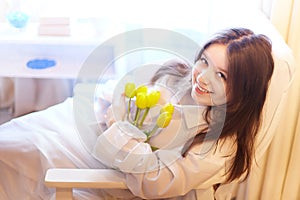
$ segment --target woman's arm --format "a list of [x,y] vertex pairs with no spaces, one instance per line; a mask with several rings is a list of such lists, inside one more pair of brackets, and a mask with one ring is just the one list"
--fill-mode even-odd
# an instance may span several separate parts
[[144,142],[145,140],[144,134],[135,130],[127,130],[131,127],[124,127],[117,122],[111,126],[108,130],[98,137],[97,144],[94,149],[94,156],[109,167],[117,169],[125,173],[128,188],[133,192],[133,194],[142,198],[165,198],[183,195],[196,188],[202,189],[206,189],[217,183],[221,183],[226,180],[225,171],[225,163],[232,157],[224,157],[233,149],[228,145],[222,145],[222,148],[215,149],[204,155],[199,154],[203,145],[199,143],[193,146],[184,158],[177,150],[159,150],[152,152],[150,145]]

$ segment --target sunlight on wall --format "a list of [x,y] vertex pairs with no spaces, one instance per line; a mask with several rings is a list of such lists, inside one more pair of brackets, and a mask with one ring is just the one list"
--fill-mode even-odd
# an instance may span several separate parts
[[136,23],[137,24],[142,24],[146,26],[189,27],[202,27],[202,29],[206,29],[208,25],[208,19],[211,13],[216,9],[223,9],[222,4],[233,6],[237,4],[245,5],[244,7],[251,5],[267,10],[266,5],[269,5],[271,0],[229,0],[225,1],[219,0],[191,0],[187,1],[173,0],[123,0],[124,1],[116,0],[80,0],[76,1],[72,0],[0,0],[0,19],[1,21],[5,20],[5,15],[12,10],[21,10],[31,16],[31,21],[38,21],[39,17],[48,16],[66,16],[75,19],[97,18],[108,19],[112,21]]
[[[220,13],[226,14],[227,8],[236,8],[237,13],[228,13],[234,15],[238,18],[239,16],[238,12],[240,8],[249,9],[249,6],[256,7],[263,7],[264,3],[272,0],[190,0],[186,1],[178,0],[112,0],[56,0],[0,0],[0,21],[6,21],[5,17],[8,12],[19,10],[26,13],[30,16],[30,22],[38,22],[40,17],[67,17],[71,18],[72,22],[90,24],[93,26],[97,34],[103,36],[104,32],[109,32],[111,36],[126,31],[137,28],[161,28],[174,30],[182,33],[193,39],[197,42],[201,42],[204,36],[198,33],[210,33],[214,28],[215,24],[223,24],[224,19]],[[72,29],[73,33],[78,30]],[[127,59],[132,60],[136,62],[136,59]]]
[[6,13],[11,10],[21,10],[31,16],[31,21],[37,21],[40,16],[67,16],[73,18],[108,18],[112,20],[124,22],[124,21],[134,23],[142,23],[150,26],[154,24],[164,26],[189,26],[200,21],[205,24],[208,14],[208,0],[175,1],[167,0],[162,1],[156,0],[147,1],[135,0],[122,1],[112,0],[108,1],[100,0],[81,0],[79,1],[65,0],[0,0],[1,9],[0,9],[2,21]]

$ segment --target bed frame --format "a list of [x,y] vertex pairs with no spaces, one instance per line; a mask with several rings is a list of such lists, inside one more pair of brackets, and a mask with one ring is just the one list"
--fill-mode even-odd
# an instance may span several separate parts
[[73,188],[91,188],[114,189],[127,189],[124,175],[120,172],[110,169],[66,169],[59,168],[55,169],[49,169],[46,174],[45,178],[45,182],[46,186],[52,188],[56,188],[56,200],[68,200],[73,198]]

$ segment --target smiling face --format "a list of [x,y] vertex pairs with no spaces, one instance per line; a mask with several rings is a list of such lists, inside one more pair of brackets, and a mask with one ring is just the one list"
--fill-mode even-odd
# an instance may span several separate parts
[[193,69],[192,76],[192,88],[191,95],[195,102],[200,105],[207,106],[213,106],[222,105],[226,103],[226,83],[228,67],[227,61],[226,50],[226,46],[221,44],[211,44],[208,48],[204,50],[200,58],[196,63]]

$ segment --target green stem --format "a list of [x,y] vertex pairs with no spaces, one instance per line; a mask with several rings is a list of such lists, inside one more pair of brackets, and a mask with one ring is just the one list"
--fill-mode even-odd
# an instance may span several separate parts
[[137,122],[139,118],[141,109],[139,108],[137,108],[134,121],[134,124],[136,127],[137,123]]
[[129,98],[128,105],[128,109],[127,113],[128,111],[127,115],[127,119],[128,121],[130,117],[131,107],[131,98]]
[[140,122],[138,126],[140,127],[138,128],[141,128],[146,117],[150,109],[151,108],[147,107]]
[[150,141],[149,140],[152,136],[157,130],[159,128],[156,124],[154,127],[150,132],[147,137],[147,138],[146,142]]

